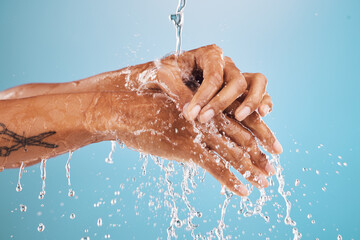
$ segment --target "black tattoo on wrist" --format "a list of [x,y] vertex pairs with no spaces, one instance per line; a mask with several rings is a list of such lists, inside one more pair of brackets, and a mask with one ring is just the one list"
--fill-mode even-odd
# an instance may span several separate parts
[[7,146],[0,146],[0,157],[4,157],[9,156],[11,152],[19,150],[20,148],[24,148],[25,151],[27,151],[27,146],[39,146],[47,148],[57,148],[58,146],[59,145],[49,143],[42,141],[46,138],[55,134],[57,133],[54,131],[45,132],[35,136],[29,137],[22,136],[17,134],[12,131],[8,130],[4,123],[0,123],[0,138],[4,139],[13,145]]

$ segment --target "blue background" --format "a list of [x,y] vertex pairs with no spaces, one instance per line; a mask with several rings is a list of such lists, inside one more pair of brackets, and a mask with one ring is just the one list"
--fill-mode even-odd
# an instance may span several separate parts
[[[304,239],[336,239],[339,233],[346,239],[360,239],[359,174],[359,115],[360,13],[360,1],[354,0],[245,0],[237,1],[189,0],[185,9],[185,20],[183,34],[183,49],[187,50],[214,43],[223,48],[225,54],[231,57],[242,71],[265,73],[269,81],[268,90],[274,102],[274,110],[265,120],[276,133],[284,148],[281,159],[293,209],[291,214]],[[167,16],[176,10],[177,0],[129,1],[89,1],[1,0],[0,8],[0,91],[20,84],[35,82],[60,82],[76,80],[102,72],[121,68],[159,58],[175,49],[175,29]],[[23,192],[15,192],[18,170],[6,170],[0,173],[0,239],[79,239],[87,235],[92,239],[102,239],[109,235],[111,239],[166,239],[170,218],[170,209],[164,206],[164,173],[150,160],[147,175],[143,177],[138,153],[118,147],[114,155],[114,165],[103,162],[112,147],[109,141],[85,147],[75,152],[71,164],[71,180],[77,197],[69,198],[64,166],[68,156],[60,156],[47,163],[46,196],[42,201],[37,198],[41,188],[39,165],[28,168],[22,179]],[[257,215],[248,219],[238,215],[239,197],[233,197],[227,210],[225,235],[231,235],[233,239],[292,239],[292,229],[281,221],[277,223],[277,213],[284,215],[284,202],[276,193],[276,186],[266,191],[274,196],[264,209],[272,219],[267,223]],[[217,225],[224,196],[219,195],[220,185],[207,173],[204,183],[197,180],[198,186],[190,198],[192,205],[203,214],[202,218],[193,220],[201,225],[195,232],[203,235]],[[172,178],[177,192],[181,193],[179,185],[182,178],[182,168],[175,163],[177,173]],[[191,239],[190,233],[183,227],[177,230],[180,239]],[[179,217],[186,218],[185,205],[178,199]],[[44,223],[46,231],[39,233],[36,228],[40,222]],[[19,212],[19,204],[27,204],[27,212]],[[159,210],[149,205],[149,200],[159,203]],[[96,226],[97,218],[103,218],[103,227]],[[300,186],[294,186],[295,178],[300,180]],[[72,212],[76,214],[75,220],[68,218]],[[113,199],[118,199],[114,206],[109,202]],[[104,202],[98,207],[93,207],[97,202]],[[138,199],[139,191],[146,194]],[[275,203],[282,205],[278,210]]]

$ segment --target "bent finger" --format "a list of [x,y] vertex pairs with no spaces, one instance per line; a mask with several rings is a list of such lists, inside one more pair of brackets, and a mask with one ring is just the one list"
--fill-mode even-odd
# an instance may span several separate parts
[[258,110],[258,111],[262,117],[264,117],[269,113],[272,111],[273,104],[271,98],[267,92],[264,96],[260,103]]
[[244,119],[254,111],[257,109],[265,93],[267,81],[266,77],[263,74],[259,73],[244,73],[245,78],[248,82],[248,87],[249,91],[246,97],[240,106],[240,107],[237,108],[235,112],[235,116],[238,121],[242,121]]
[[205,52],[201,52],[197,54],[196,59],[197,66],[202,70],[203,74],[203,80],[199,88],[190,102],[187,107],[184,113],[185,117],[189,120],[194,120],[198,115],[203,106],[207,104],[219,90],[222,86],[223,82],[223,74],[224,62],[221,49],[217,47],[213,47]]
[[199,121],[203,123],[207,122],[214,116],[223,111],[230,105],[242,94],[243,94],[246,89],[247,85],[245,78],[240,71],[235,65],[230,58],[226,57],[225,63],[224,74],[224,81],[226,84],[222,90],[202,109],[199,115]]

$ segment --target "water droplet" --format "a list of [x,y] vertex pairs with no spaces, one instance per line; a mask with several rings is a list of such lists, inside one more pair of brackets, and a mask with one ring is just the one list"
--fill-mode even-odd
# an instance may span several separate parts
[[19,169],[18,181],[16,189],[17,193],[18,192],[22,191],[21,180],[22,175],[24,167],[25,167],[24,162],[21,162],[21,165]]
[[97,222],[97,226],[100,227],[101,227],[103,223],[101,218],[98,218]]
[[337,240],[342,240],[342,236],[340,234],[337,236]]
[[75,218],[75,214],[73,213],[70,214],[70,219],[74,219]]
[[108,156],[105,160],[105,162],[109,164],[113,164],[113,162],[112,155],[114,154],[116,146],[116,141],[111,141],[111,150]]
[[179,220],[176,220],[175,225],[177,228],[181,228],[182,224],[181,220],[177,219]]
[[22,204],[20,204],[20,211],[22,212],[26,212],[27,210],[27,206]]
[[41,191],[38,197],[39,199],[43,199],[45,195],[46,192],[45,191]]
[[90,240],[90,237],[86,236],[87,237],[82,237],[81,240]]
[[315,220],[311,220],[311,223],[314,224],[315,224]]
[[45,225],[42,223],[41,222],[38,226],[37,230],[40,232],[44,231],[45,229]]
[[308,214],[307,217],[309,219],[313,216],[310,214]]
[[117,202],[117,200],[116,199],[112,199],[111,201],[111,205],[115,205]]
[[75,195],[75,191],[71,189],[69,189],[68,195],[69,197],[73,197]]
[[43,199],[46,193],[45,191],[45,187],[46,173],[46,161],[47,161],[46,159],[42,159],[41,161],[40,168],[42,183],[42,190],[39,195],[39,199]]
[[296,179],[295,182],[295,186],[298,186],[300,184],[300,180],[298,179]]
[[20,183],[18,183],[16,189],[17,193],[18,192],[22,191],[22,187]]
[[324,191],[326,191],[326,187],[322,187],[322,191],[326,192]]

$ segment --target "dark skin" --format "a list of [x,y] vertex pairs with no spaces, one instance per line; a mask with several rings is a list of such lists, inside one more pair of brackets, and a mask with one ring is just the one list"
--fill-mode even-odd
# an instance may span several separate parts
[[[69,83],[45,84],[31,84],[19,86],[0,93],[0,111],[8,113],[1,116],[0,143],[1,150],[0,165],[5,168],[19,167],[22,161],[27,166],[37,163],[43,159],[47,159],[95,142],[119,139],[128,146],[142,152],[182,162],[193,162],[205,169],[221,183],[237,194],[243,196],[249,194],[246,188],[229,169],[230,165],[242,174],[250,175],[246,179],[255,186],[260,188],[269,186],[265,176],[273,174],[274,170],[258,147],[255,136],[259,139],[261,144],[271,153],[281,153],[281,146],[255,110],[264,116],[272,107],[271,99],[265,92],[266,83],[261,74],[242,74],[235,66],[230,58],[223,57],[221,49],[214,45],[210,45],[184,53],[179,56],[170,56],[162,60],[143,64]],[[244,116],[245,108],[250,108]]]

